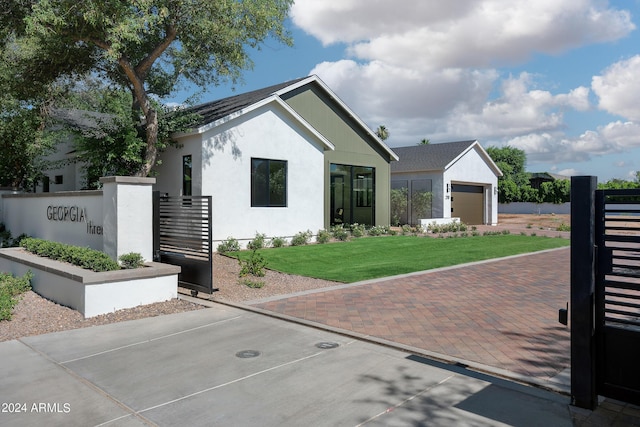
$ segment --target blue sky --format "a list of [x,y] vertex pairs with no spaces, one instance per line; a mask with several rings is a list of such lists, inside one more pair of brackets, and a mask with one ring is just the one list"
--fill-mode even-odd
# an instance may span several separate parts
[[[391,131],[387,144],[392,147],[412,145],[427,137],[432,143],[476,139],[485,147],[510,145],[525,150],[528,171],[546,171],[564,175],[597,175],[600,182],[614,178],[631,179],[640,168],[640,0],[461,0],[446,2],[438,0],[300,0],[292,8],[289,23],[295,45],[290,48],[269,40],[253,57],[255,68],[244,73],[244,83],[233,89],[228,86],[212,87],[198,99],[205,102],[316,73],[371,129],[383,124]],[[186,90],[168,101],[182,103],[191,92]]]

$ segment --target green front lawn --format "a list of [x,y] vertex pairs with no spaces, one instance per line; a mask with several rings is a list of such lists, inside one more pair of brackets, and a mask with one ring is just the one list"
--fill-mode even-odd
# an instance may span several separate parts
[[[345,242],[267,249],[258,251],[267,261],[267,268],[288,273],[348,283],[477,261],[567,246],[571,243],[566,239],[516,235],[494,235],[462,238],[430,238],[410,236],[390,236],[361,238]],[[238,255],[244,259],[251,254],[247,250]]]

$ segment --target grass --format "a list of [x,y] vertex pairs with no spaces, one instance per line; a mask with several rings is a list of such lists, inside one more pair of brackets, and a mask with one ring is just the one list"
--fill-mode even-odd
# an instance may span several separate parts
[[[355,239],[348,242],[269,249],[259,251],[266,261],[268,269],[299,275],[347,283],[455,265],[465,263],[567,246],[571,243],[565,239],[511,235],[496,235],[464,238],[439,239],[410,236],[390,236]],[[250,256],[250,252],[244,251],[237,254],[243,259]]]

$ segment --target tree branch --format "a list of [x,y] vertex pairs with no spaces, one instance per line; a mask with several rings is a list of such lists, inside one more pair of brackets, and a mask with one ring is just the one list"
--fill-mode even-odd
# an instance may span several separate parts
[[164,39],[135,67],[135,71],[140,77],[145,77],[148,73],[156,59],[160,57],[177,37],[177,30],[174,25],[170,24],[166,28],[166,35]]

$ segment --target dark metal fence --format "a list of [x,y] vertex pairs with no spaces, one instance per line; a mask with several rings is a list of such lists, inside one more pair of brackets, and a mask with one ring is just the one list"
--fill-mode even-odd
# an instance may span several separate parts
[[572,367],[571,390],[573,403],[577,406],[593,409],[597,406],[597,396],[601,395],[640,405],[640,190],[596,190],[596,177],[573,177],[571,192],[571,351]]
[[211,294],[214,290],[213,285],[211,200],[211,196],[161,196],[159,192],[154,192],[154,256],[157,261],[180,266],[182,270],[178,278],[180,286],[191,290],[194,295],[200,292]]

